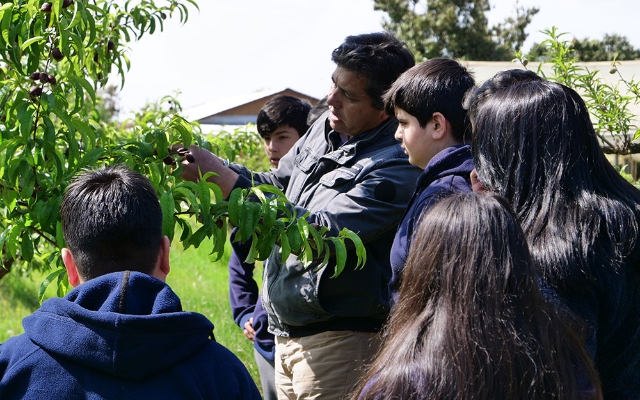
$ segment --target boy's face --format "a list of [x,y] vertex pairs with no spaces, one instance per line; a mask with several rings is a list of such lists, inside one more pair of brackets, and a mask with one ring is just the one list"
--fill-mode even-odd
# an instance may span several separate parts
[[396,107],[395,114],[399,124],[395,136],[396,140],[400,141],[405,152],[409,157],[410,164],[417,166],[424,170],[429,162],[437,152],[434,148],[433,137],[434,121],[430,120],[424,128],[421,127],[416,117],[409,114],[405,111]]
[[279,164],[279,160],[289,151],[300,137],[300,136],[297,130],[285,124],[276,128],[271,135],[267,135],[263,136],[263,143],[265,152],[269,160],[270,164],[277,168]]

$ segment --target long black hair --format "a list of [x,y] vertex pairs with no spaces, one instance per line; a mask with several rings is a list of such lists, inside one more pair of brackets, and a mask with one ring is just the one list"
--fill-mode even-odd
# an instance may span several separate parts
[[640,191],[624,179],[608,161],[601,149],[585,103],[575,91],[563,85],[547,81],[529,71],[512,70],[501,72],[485,83],[468,98],[466,103],[473,128],[473,154],[478,177],[487,189],[506,197],[517,213],[529,243],[533,258],[540,266],[545,279],[553,286],[578,291],[588,291],[595,280],[594,269],[609,265],[616,270],[636,248],[640,203]]
[[514,213],[506,200],[496,195],[467,193],[448,196],[426,213],[416,233],[402,279],[398,301],[385,328],[383,347],[354,395],[354,399],[574,399],[592,392],[594,400],[601,397],[598,379],[589,357],[569,324],[569,319],[543,297],[538,285],[536,270],[529,253],[525,238]]

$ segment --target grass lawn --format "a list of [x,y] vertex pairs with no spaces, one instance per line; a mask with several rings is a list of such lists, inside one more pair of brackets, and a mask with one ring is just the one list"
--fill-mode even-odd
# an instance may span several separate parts
[[[214,333],[217,341],[227,347],[241,359],[260,388],[258,371],[253,356],[253,346],[244,336],[240,328],[234,324],[230,310],[228,292],[228,272],[227,265],[230,249],[228,242],[224,258],[214,263],[210,261],[208,253],[210,247],[205,243],[198,249],[191,248],[183,252],[180,242],[174,240],[170,257],[172,269],[167,279],[168,283],[181,299],[184,311],[195,311],[203,314],[213,322],[215,327]],[[29,278],[19,277],[11,272],[0,281],[0,342],[23,332],[21,320],[39,307],[37,295],[39,286],[48,273],[35,275]],[[55,289],[51,288],[47,292],[47,297],[55,296]]]

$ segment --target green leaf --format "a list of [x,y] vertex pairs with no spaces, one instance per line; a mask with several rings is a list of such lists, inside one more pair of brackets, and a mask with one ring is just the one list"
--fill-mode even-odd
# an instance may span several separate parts
[[10,27],[13,15],[12,12],[13,2],[3,4],[0,8],[1,13],[2,11],[2,20],[0,24],[3,39],[5,43],[10,43]]
[[187,120],[181,117],[176,115],[172,119],[168,127],[168,128],[176,130],[180,135],[181,139],[181,143],[187,148],[192,144],[193,140],[193,136],[192,127]]
[[61,222],[58,220],[56,223],[56,241],[59,248],[63,248],[65,246],[65,242]]
[[21,245],[21,255],[24,260],[28,262],[31,262],[33,258],[34,253],[34,249],[32,240],[30,235],[28,232],[24,232],[26,233],[22,236]]
[[305,241],[303,245],[303,253],[300,258],[305,264],[310,264],[313,260],[313,253],[311,248],[308,242]]
[[162,211],[162,233],[167,236],[171,240],[173,240],[175,227],[174,220],[175,204],[173,195],[170,189],[161,194],[160,202]]
[[[70,131],[71,135],[75,132],[75,128],[70,115],[65,110],[57,108],[55,108],[51,111],[59,118],[60,118],[65,125]],[[77,147],[77,142],[73,141],[73,139],[72,139],[67,142],[71,145],[70,146],[74,144],[75,143]]]
[[[262,205],[262,216],[263,220],[262,227],[263,230],[270,230],[276,221],[277,215],[277,199],[273,199],[272,201],[265,201]],[[284,227],[284,222],[280,221],[283,225]]]
[[173,190],[175,194],[181,196],[177,198],[185,198],[188,200],[190,209],[195,212],[197,208],[197,199],[194,193],[186,188],[181,186],[179,186],[174,189]]
[[362,241],[358,235],[352,231],[347,229],[348,228],[343,228],[340,233],[339,236],[345,237],[350,239],[353,243],[356,251],[357,259],[356,269],[362,268],[366,264],[367,256],[366,250]]
[[19,238],[21,234],[22,230],[19,226],[13,226],[9,232],[5,241],[6,246],[8,254],[10,255],[12,259],[17,259],[17,245],[19,242]]
[[169,145],[166,134],[163,130],[157,129],[154,132],[154,137],[158,158],[161,159],[165,158],[169,153],[168,149]]
[[45,38],[42,36],[35,36],[25,41],[20,48],[23,51],[32,44],[40,41],[44,41]]
[[103,148],[96,148],[85,153],[80,162],[79,165],[80,168],[87,167],[95,165],[98,160],[102,154],[107,150]]
[[197,230],[193,234],[189,239],[189,244],[194,246],[196,248],[200,247],[199,246],[204,240],[207,235],[204,225]]
[[16,191],[12,190],[3,190],[2,193],[3,197],[4,205],[7,209],[9,212],[13,212],[17,204],[18,193]]
[[330,278],[335,278],[339,276],[343,270],[345,266],[347,257],[347,252],[346,247],[344,243],[341,239],[333,237],[329,237],[334,246],[335,256],[336,262],[334,274]]
[[277,239],[279,238],[285,227],[283,221],[279,220],[278,219],[272,229],[265,230],[266,234],[259,237],[258,254],[259,259],[263,260],[267,259],[273,250],[276,244]]
[[244,202],[243,195],[243,189],[237,188],[231,192],[229,197],[228,204],[228,211],[229,219],[230,223],[234,226],[240,226],[240,211],[242,208]]
[[260,184],[253,188],[254,191],[259,190],[262,192],[270,193],[274,194],[279,197],[282,198],[286,199],[286,195],[280,189],[275,186],[267,184]]
[[247,241],[251,236],[255,230],[260,218],[261,208],[260,204],[255,203],[250,201],[248,201],[243,204],[242,209],[242,216],[240,220],[240,224],[238,232],[239,240],[243,242]]
[[97,102],[96,101],[96,97],[94,89],[88,81],[82,77],[80,77],[73,75],[68,75],[67,78],[70,82],[78,85],[83,88],[86,93],[90,96],[93,103]]
[[251,264],[255,262],[257,256],[258,250],[259,240],[255,234],[256,233],[252,233],[251,236],[251,243],[250,250],[249,250],[247,258],[246,257],[245,262]]
[[28,103],[24,103],[19,106],[18,111],[18,120],[20,124],[20,132],[23,137],[27,136],[31,133],[33,126],[33,120],[34,108],[30,107]]
[[203,220],[210,219],[210,209],[211,205],[210,192],[209,186],[207,181],[203,179],[198,181],[198,193],[202,210],[202,216]]
[[303,242],[300,233],[298,224],[294,223],[288,227],[287,232],[288,241],[290,245],[291,252],[292,252],[297,254],[300,250],[302,246]]
[[42,303],[46,290],[51,283],[56,279],[61,280],[66,274],[66,268],[60,268],[47,276],[41,284],[40,284],[38,296],[40,302]]
[[313,237],[313,243],[315,244],[315,248],[318,250],[318,254],[320,254],[320,249],[321,251],[324,242],[322,236],[318,231],[317,229],[312,226],[309,226],[309,231],[311,234],[312,239]]
[[227,225],[225,219],[220,219],[223,224],[220,228],[214,229],[213,236],[213,241],[214,245],[211,254],[213,255],[215,254],[213,261],[218,261],[224,254],[226,240],[227,234]]
[[280,245],[281,259],[283,263],[286,262],[287,259],[291,253],[291,248],[289,244],[288,236],[286,233],[280,235]]

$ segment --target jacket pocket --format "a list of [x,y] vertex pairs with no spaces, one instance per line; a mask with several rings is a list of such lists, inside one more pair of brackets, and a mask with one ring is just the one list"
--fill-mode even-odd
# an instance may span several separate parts
[[[350,167],[345,167],[339,168],[325,174],[320,180],[320,184],[326,187],[335,189],[343,187],[349,187],[353,184],[354,180],[360,173],[363,168],[360,164],[356,164]],[[344,188],[341,192],[346,191]]]
[[333,317],[322,308],[319,299],[319,286],[321,278],[326,268],[326,265],[318,269],[317,262],[306,268],[297,260],[295,256],[291,254],[288,265],[270,265],[272,271],[278,267],[278,272],[267,273],[267,292],[263,299],[267,298],[270,315],[277,317],[278,323],[293,326],[301,326],[329,320]]
[[318,158],[309,148],[305,148],[295,157],[294,163],[301,171],[307,174],[311,171],[318,162]]

